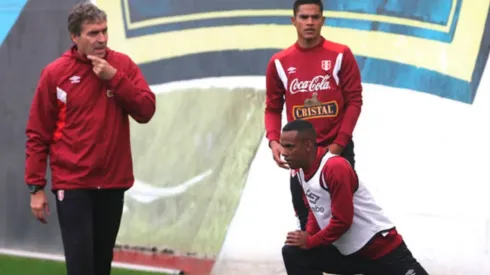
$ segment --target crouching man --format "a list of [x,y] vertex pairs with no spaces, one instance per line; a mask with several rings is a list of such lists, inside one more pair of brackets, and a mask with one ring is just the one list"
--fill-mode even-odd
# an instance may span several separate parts
[[383,213],[382,209],[377,205],[369,191],[359,181],[355,172],[344,158],[332,154],[325,149],[316,145],[316,133],[312,124],[305,120],[296,120],[288,123],[283,129],[280,140],[284,158],[304,189],[304,202],[310,207],[306,231],[296,231],[288,233],[282,252],[287,275],[301,275],[316,274],[320,271],[328,273],[339,274],[410,275],[424,275],[428,274],[412,255],[393,224]]

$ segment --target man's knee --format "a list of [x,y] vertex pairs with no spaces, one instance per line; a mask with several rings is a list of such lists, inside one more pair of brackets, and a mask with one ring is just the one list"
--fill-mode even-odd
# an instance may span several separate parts
[[294,254],[294,247],[288,245],[284,245],[282,248],[282,256],[284,260],[287,260],[291,258]]
[[288,274],[316,275],[321,275],[324,273],[320,271],[323,263],[319,263],[314,259],[319,259],[318,255],[313,255],[310,253],[317,253],[310,250],[305,250],[295,246],[284,245],[282,249],[282,254],[284,263]]
[[284,245],[282,249],[282,255],[284,262],[287,262],[296,261],[298,257],[298,253],[299,255],[301,253],[300,248],[296,246]]

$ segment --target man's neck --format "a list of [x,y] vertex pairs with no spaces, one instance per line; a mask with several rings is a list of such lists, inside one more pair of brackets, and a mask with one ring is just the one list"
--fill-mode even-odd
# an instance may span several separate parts
[[313,167],[316,163],[318,151],[318,147],[315,151],[311,152],[311,155],[310,153],[309,158],[305,165],[305,167],[303,167],[303,171],[308,171],[313,168]]
[[322,38],[320,35],[319,37],[312,39],[298,39],[297,42],[300,47],[304,49],[308,49],[313,48],[320,44],[322,40]]

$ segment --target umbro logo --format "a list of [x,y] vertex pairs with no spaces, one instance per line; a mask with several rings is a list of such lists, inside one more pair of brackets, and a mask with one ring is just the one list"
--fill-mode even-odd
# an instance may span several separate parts
[[81,78],[80,76],[73,76],[68,79],[70,80],[72,84],[75,83],[79,83]]
[[316,194],[312,192],[308,189],[306,193],[307,194],[305,194],[308,199],[309,202],[313,204],[316,204],[320,198],[321,197]]

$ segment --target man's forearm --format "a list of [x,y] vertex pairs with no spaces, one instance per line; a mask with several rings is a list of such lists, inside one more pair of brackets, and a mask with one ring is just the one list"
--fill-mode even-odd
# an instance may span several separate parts
[[280,137],[281,125],[282,116],[281,115],[281,111],[266,109],[265,116],[264,115],[266,132],[266,137],[269,141],[269,145],[272,140],[279,141]]
[[345,148],[349,142],[352,138],[353,132],[356,125],[361,112],[361,108],[360,104],[356,104],[348,105],[345,110],[345,112],[339,132],[333,143],[337,144]]
[[343,56],[340,76],[345,102],[344,116],[342,122],[339,132],[334,142],[335,143],[345,148],[351,138],[356,124],[360,115],[362,103],[362,90],[363,90],[360,73],[357,62],[351,50],[350,49],[346,49]]
[[127,113],[137,121],[141,123],[145,123],[149,121],[155,113],[156,105],[155,95],[146,87],[141,87],[132,83],[130,79],[121,72],[117,72],[113,79],[110,82],[110,87],[112,88],[117,102]]
[[337,240],[349,229],[351,224],[343,222],[343,221],[332,218],[328,226],[322,230],[313,235],[310,235],[307,240],[307,248],[313,248],[322,245],[329,245]]
[[308,207],[308,214],[306,228],[307,233],[311,236],[313,236],[319,232],[320,232],[320,228],[316,219],[312,211],[311,212],[311,208]]
[[31,185],[35,185],[44,187],[47,183],[45,175],[46,175],[47,163],[47,158],[49,147],[37,138],[32,136],[28,131],[28,140],[26,146],[26,156],[25,167],[24,180],[26,184]]
[[280,138],[281,127],[282,121],[282,113],[284,105],[284,101],[285,89],[282,82],[279,78],[275,65],[275,60],[273,57],[269,62],[267,66],[266,73],[266,90],[265,109],[265,113],[264,120],[265,118],[266,137],[269,141],[269,146],[271,141],[276,140],[277,142]]

